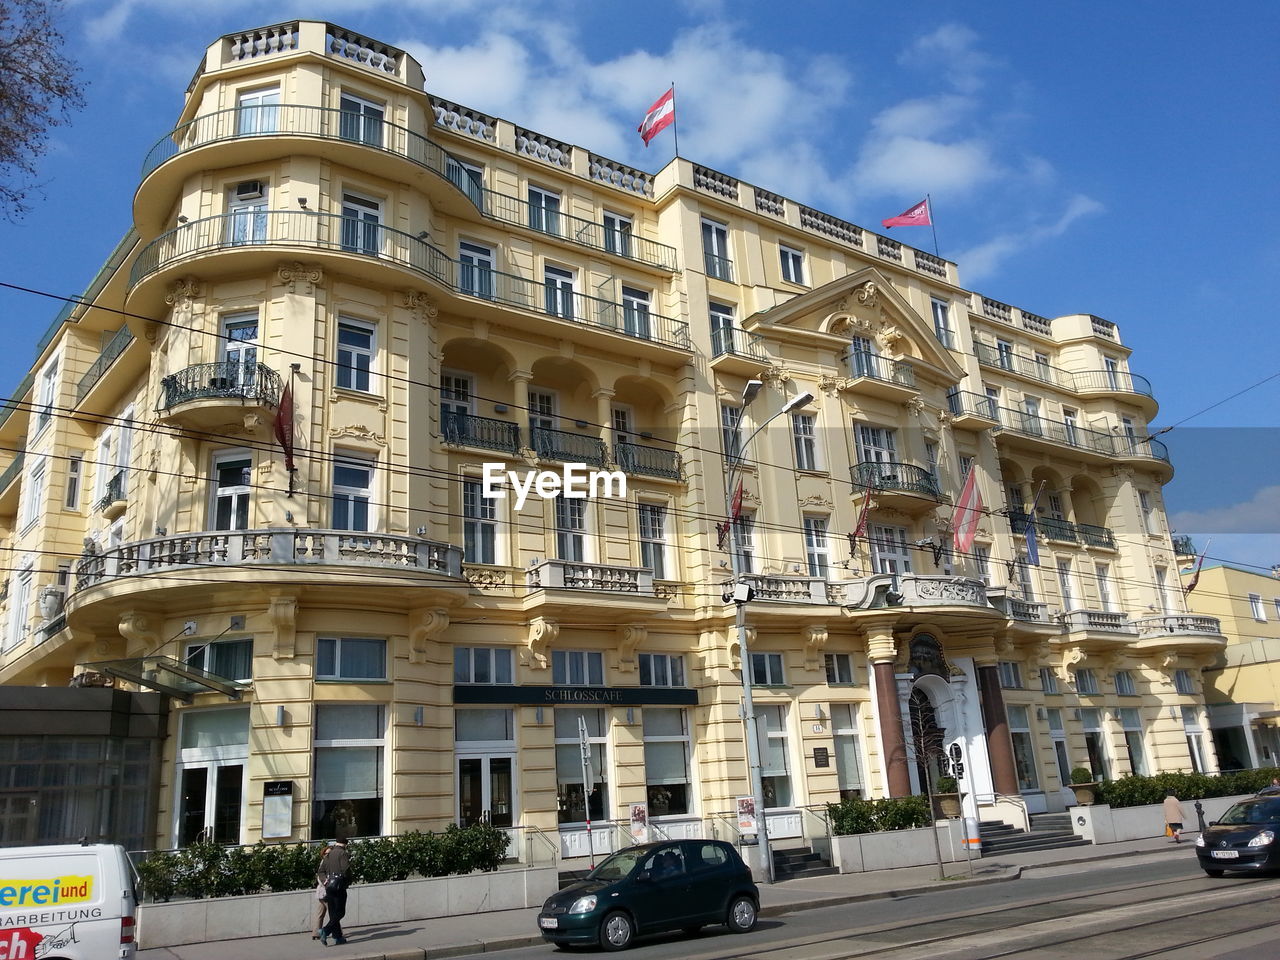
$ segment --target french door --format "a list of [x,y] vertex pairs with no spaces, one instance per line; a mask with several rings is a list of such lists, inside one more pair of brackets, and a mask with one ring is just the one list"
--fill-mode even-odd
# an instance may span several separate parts
[[479,754],[458,756],[456,760],[458,793],[457,821],[463,827],[480,822],[487,822],[498,828],[511,828],[514,824],[515,811],[514,780],[515,759],[513,754]]

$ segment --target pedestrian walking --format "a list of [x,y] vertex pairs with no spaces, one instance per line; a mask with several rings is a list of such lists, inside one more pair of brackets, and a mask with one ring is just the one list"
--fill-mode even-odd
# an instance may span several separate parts
[[347,943],[341,924],[346,911],[348,878],[350,867],[350,858],[347,850],[345,835],[341,834],[327,847],[322,857],[317,873],[318,878],[324,885],[324,903],[326,910],[326,920],[317,930],[317,935],[323,945],[327,946],[330,938],[338,945]]
[[1181,832],[1183,828],[1183,810],[1180,803],[1173,790],[1168,789],[1163,804],[1163,812],[1166,825],[1166,833],[1172,837],[1174,843],[1181,843]]
[[322,928],[326,921],[327,911],[325,877],[320,874],[320,866],[332,847],[327,842],[321,851],[320,862],[317,866],[317,872],[315,894],[317,902],[317,915],[311,938],[314,940],[319,939]]

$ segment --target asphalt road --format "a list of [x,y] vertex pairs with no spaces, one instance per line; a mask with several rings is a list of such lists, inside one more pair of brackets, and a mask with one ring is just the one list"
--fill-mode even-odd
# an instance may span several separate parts
[[[1028,870],[1015,882],[811,910],[762,919],[754,932],[737,937],[715,927],[692,939],[674,935],[642,940],[626,955],[645,960],[837,960],[870,956],[880,960],[1083,960],[1136,960],[1147,957],[1193,960],[1240,957],[1255,960],[1280,957],[1280,878],[1228,877],[1213,880],[1201,873],[1190,849],[1186,858],[1149,857]],[[559,956],[550,945],[501,951],[504,960]]]

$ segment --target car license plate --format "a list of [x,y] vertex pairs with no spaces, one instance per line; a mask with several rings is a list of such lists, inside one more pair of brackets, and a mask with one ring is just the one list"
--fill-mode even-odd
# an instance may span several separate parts
[[1218,859],[1237,859],[1239,856],[1239,852],[1235,850],[1213,850],[1211,853],[1213,858]]
[[540,917],[539,920],[540,927],[544,929],[556,929],[558,926],[558,918],[552,917]]

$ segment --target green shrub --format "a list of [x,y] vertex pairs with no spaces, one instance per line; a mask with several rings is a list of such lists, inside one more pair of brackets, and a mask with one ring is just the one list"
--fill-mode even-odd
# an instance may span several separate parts
[[1170,789],[1178,799],[1185,801],[1253,793],[1270,783],[1273,777],[1280,776],[1280,769],[1265,768],[1256,770],[1245,770],[1216,775],[1188,772],[1170,772],[1147,776],[1126,775],[1118,780],[1104,782],[1098,786],[1097,801],[1117,808],[1161,803]]
[[946,776],[938,777],[934,785],[934,792],[938,794],[958,793],[958,782],[954,777]]
[[905,797],[874,800],[859,798],[849,798],[837,803],[828,804],[828,813],[835,835],[846,835],[905,829],[927,826],[934,821],[926,798],[922,796]]
[[1093,783],[1095,779],[1091,769],[1084,767],[1077,767],[1071,770],[1070,777],[1071,784],[1086,784]]

